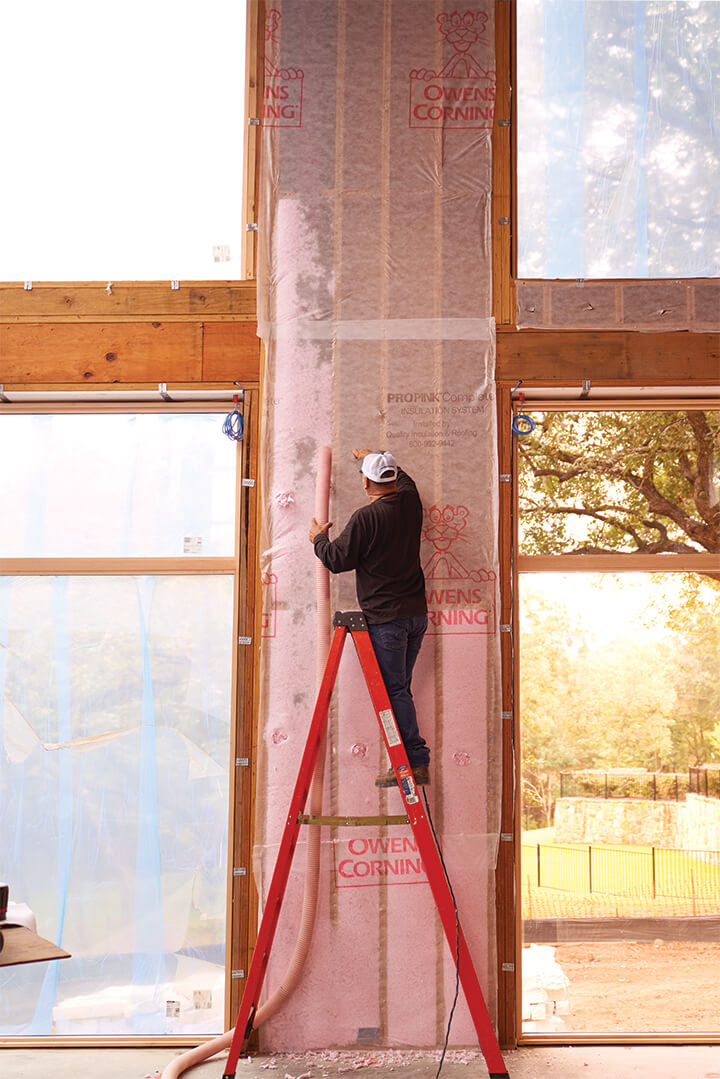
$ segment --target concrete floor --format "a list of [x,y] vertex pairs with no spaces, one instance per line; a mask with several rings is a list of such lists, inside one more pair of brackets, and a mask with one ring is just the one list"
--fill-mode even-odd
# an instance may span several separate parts
[[[505,1059],[510,1079],[680,1079],[720,1079],[720,1046],[660,1046],[606,1047],[589,1046],[554,1048],[525,1048],[505,1053]],[[170,1049],[20,1049],[0,1048],[0,1076],[4,1079],[154,1079],[179,1051]],[[344,1074],[361,1072],[373,1079],[392,1072],[394,1079],[435,1079],[440,1054],[409,1051],[365,1050],[291,1055],[263,1056],[239,1060],[237,1079],[336,1079]],[[485,1079],[487,1072],[481,1056],[475,1052],[450,1051],[442,1068],[441,1079]],[[223,1079],[225,1053],[186,1072],[188,1079]]]

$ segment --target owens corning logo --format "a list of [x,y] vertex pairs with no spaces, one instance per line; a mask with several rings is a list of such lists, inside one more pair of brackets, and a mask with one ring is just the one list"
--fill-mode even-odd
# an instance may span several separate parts
[[265,22],[266,54],[264,62],[265,76],[264,97],[262,115],[264,127],[302,127],[302,107],[304,74],[301,69],[287,67],[279,68],[273,63],[268,54],[272,51],[279,55],[279,42],[276,36],[282,16],[276,9],[268,11]]
[[278,579],[276,574],[261,572],[262,596],[261,637],[275,637],[277,630],[277,585]]
[[428,608],[428,635],[477,634],[487,635],[496,633],[495,616],[495,572],[485,570],[468,570],[451,548],[457,545],[466,527],[470,512],[466,506],[447,506],[442,507],[434,506],[425,512],[426,521],[421,534],[433,546],[433,552],[424,567]]
[[475,46],[486,47],[481,36],[485,32],[488,15],[482,11],[455,12],[437,15],[437,20],[444,42],[452,47],[452,55],[439,72],[423,68],[410,71],[410,101],[409,124],[410,128],[491,129],[493,125],[495,94],[495,71],[484,69],[470,50]]

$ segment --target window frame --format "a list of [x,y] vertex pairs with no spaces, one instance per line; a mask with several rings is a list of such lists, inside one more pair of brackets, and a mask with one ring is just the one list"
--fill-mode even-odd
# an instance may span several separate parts
[[[258,899],[250,871],[253,837],[253,806],[257,756],[256,689],[259,678],[259,642],[261,634],[261,587],[257,565],[258,497],[257,481],[259,420],[257,388],[245,388],[243,396],[244,438],[236,444],[235,549],[231,556],[64,558],[0,558],[0,576],[72,576],[195,575],[222,574],[233,578],[233,604],[230,739],[228,762],[228,819],[224,1030],[231,1027],[242,992],[242,972],[247,969],[254,941]],[[227,414],[233,406],[233,390],[225,388],[225,401],[132,401],[138,390],[124,387],[128,400],[110,403],[82,401],[82,388],[74,393],[75,401],[53,402],[48,394],[43,402],[2,403],[3,414],[72,414],[95,413],[132,414]],[[167,1035],[141,1037],[108,1035],[32,1037],[0,1037],[0,1047],[22,1048],[102,1046],[141,1047],[196,1046],[197,1036]],[[232,872],[238,866],[249,867],[243,875]]]

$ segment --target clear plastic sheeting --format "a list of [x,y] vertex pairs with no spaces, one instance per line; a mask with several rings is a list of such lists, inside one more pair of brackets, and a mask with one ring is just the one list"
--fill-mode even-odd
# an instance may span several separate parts
[[720,115],[720,4],[712,0],[702,2],[557,0],[518,0],[518,275],[523,278],[711,278],[720,275]]
[[56,962],[0,968],[0,1032],[3,1036],[216,1033],[223,1027],[228,764],[232,639],[233,578],[218,576],[0,578],[0,827],[0,878],[10,883],[10,897],[31,907],[40,935],[63,946],[73,957]]
[[687,330],[697,332],[717,332],[720,328],[720,280],[686,281],[580,281],[575,282],[551,281],[516,281],[518,328],[599,329],[626,329],[648,331]]
[[13,510],[0,516],[0,557],[119,557],[203,555],[232,555],[235,548],[235,492],[236,446],[222,435],[223,414],[73,414],[5,414],[0,425],[0,456],[3,462],[0,492],[4,504]]
[[[352,448],[389,449],[417,483],[425,506],[422,558],[427,580],[430,625],[412,680],[420,727],[432,750],[429,801],[475,965],[492,1012],[495,981],[494,871],[499,827],[500,779],[499,627],[493,322],[490,317],[490,141],[495,87],[492,4],[458,13],[429,0],[297,0],[268,9],[260,225],[259,330],[266,343],[264,450],[264,626],[259,779],[254,864],[261,900],[265,898],[316,695],[316,561],[308,537],[320,450],[332,447],[331,538],[365,498]],[[454,991],[454,963],[441,932],[409,826],[391,827],[323,828],[320,856],[320,897],[313,945],[300,984],[283,1008],[259,1030],[264,1050],[355,1044],[371,1035],[375,1045],[427,1046],[442,1043]],[[347,643],[331,708],[323,813],[362,815],[401,812],[400,794],[374,788],[374,776],[388,764],[354,649]],[[301,835],[267,973],[267,994],[282,980],[297,934],[304,879],[305,837]],[[356,609],[353,573],[332,579],[331,609]],[[455,1045],[477,1042],[461,992],[450,1039]]]

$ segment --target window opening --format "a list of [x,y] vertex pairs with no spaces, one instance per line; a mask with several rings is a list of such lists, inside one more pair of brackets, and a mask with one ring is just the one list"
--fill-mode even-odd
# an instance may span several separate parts
[[[226,406],[214,415],[13,415],[0,417],[0,441],[17,440],[14,454],[5,454],[0,585],[1,816],[4,840],[0,857],[0,877],[10,884],[10,900],[26,905],[35,917],[38,933],[70,951],[72,959],[4,968],[0,1032],[4,1036],[215,1034],[224,1028],[229,763],[231,742],[236,564],[234,529],[238,447],[221,432]],[[133,572],[134,555],[145,555],[143,573]],[[53,572],[53,561],[62,557],[62,571]],[[31,457],[26,469],[17,446]],[[65,470],[80,492],[62,479]]]
[[702,408],[633,411],[629,409],[537,411],[526,408],[536,422],[535,432],[516,441],[519,490],[519,713],[521,733],[520,855],[518,884],[522,907],[522,1035],[527,1041],[538,1035],[706,1033],[718,1037],[717,1012],[710,1007],[720,946],[707,930],[720,911],[720,700],[716,674],[720,661],[720,412]]
[[596,3],[589,0],[517,0],[518,157],[518,277],[552,279],[717,277],[720,273],[720,219],[716,179],[720,161],[717,102],[720,79],[720,4],[709,2]]
[[3,245],[0,251],[0,281],[62,281],[213,280],[240,279],[240,251],[245,237],[242,205],[244,116],[245,4],[222,0],[206,0],[199,19],[197,6],[184,0],[128,0],[119,7],[78,0],[59,5],[48,0],[32,4],[3,5],[0,25],[6,52],[0,74],[0,94],[15,103],[3,126],[6,163],[0,182]]

